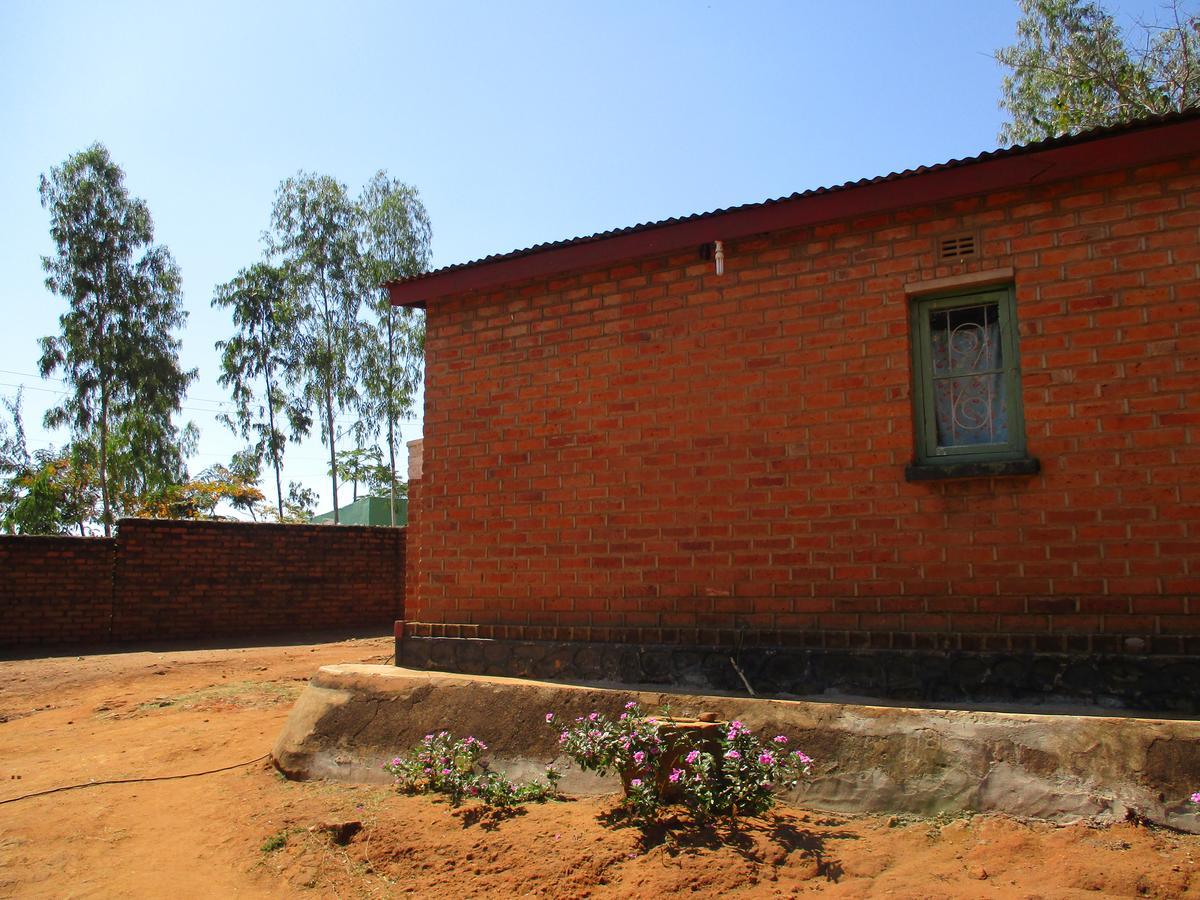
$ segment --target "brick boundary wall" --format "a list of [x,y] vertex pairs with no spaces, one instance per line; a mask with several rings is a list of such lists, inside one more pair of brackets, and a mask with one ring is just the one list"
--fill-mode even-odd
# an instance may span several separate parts
[[112,571],[115,540],[104,538],[33,536],[0,536],[0,646],[19,646],[68,640],[91,643],[107,641],[110,635],[113,601]]
[[407,530],[364,526],[316,526],[121,519],[114,539],[55,537],[0,537],[0,646],[221,638],[336,628],[381,628],[403,616]]

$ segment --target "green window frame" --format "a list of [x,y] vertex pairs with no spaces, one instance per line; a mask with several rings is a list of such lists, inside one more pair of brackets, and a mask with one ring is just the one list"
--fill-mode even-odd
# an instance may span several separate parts
[[1012,286],[993,287],[913,298],[910,307],[913,359],[915,462],[906,472],[909,480],[980,475],[1029,474],[1037,471],[1037,462],[1027,459],[1014,290]]

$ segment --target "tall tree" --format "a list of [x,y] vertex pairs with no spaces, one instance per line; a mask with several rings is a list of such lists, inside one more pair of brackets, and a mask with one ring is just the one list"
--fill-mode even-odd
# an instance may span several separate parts
[[283,519],[285,498],[282,488],[282,462],[287,439],[281,428],[283,418],[287,420],[294,441],[309,432],[312,422],[304,410],[288,400],[284,388],[285,377],[290,373],[289,339],[294,315],[289,299],[287,274],[280,268],[266,263],[258,263],[239,273],[233,280],[217,287],[212,305],[230,308],[236,332],[229,340],[216,342],[216,349],[221,352],[221,384],[231,389],[236,412],[220,419],[244,438],[253,438],[252,450],[258,462],[268,457],[274,467],[278,517]]
[[122,171],[102,145],[94,144],[41,177],[40,198],[50,215],[55,254],[43,258],[47,288],[68,300],[68,311],[60,317],[61,334],[41,339],[40,371],[44,377],[61,370],[70,392],[61,405],[46,412],[47,427],[70,426],[78,437],[95,429],[104,534],[111,534],[113,504],[109,473],[109,436],[115,425],[129,416],[136,419],[127,432],[138,441],[130,457],[136,476],[152,481],[178,468],[180,442],[172,419],[196,373],[180,368],[176,332],[187,320],[181,304],[179,269],[167,248],[153,244],[153,226],[147,205],[127,192]]
[[1007,144],[1029,142],[1158,114],[1180,111],[1200,105],[1200,20],[1194,12],[1186,12],[1177,0],[1170,6],[1166,23],[1144,24],[1129,34],[1123,33],[1109,12],[1092,0],[1018,0],[1023,14],[1017,25],[1017,43],[998,51],[995,58],[1011,72],[1004,77],[1001,105],[1010,117],[1001,129],[1000,140]]
[[302,172],[279,185],[272,214],[272,230],[266,235],[269,251],[280,259],[289,273],[295,314],[290,329],[290,354],[296,366],[289,373],[290,383],[299,388],[295,405],[306,413],[316,408],[322,438],[328,445],[335,524],[338,518],[337,414],[355,407],[359,399],[357,365],[362,344],[358,317],[362,294],[362,271],[357,236],[358,211],[345,186],[331,177]]
[[368,342],[363,360],[363,405],[360,411],[370,421],[386,420],[389,463],[392,525],[396,525],[397,478],[396,473],[396,439],[398,419],[410,413],[422,374],[425,329],[423,315],[410,308],[399,310],[390,304],[384,284],[388,281],[415,276],[428,268],[432,230],[428,215],[416,188],[390,178],[381,170],[366,185],[359,200],[365,284],[370,288]]

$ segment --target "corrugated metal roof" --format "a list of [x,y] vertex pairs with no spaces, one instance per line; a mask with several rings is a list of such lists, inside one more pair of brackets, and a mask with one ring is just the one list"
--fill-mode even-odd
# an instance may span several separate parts
[[1075,135],[1047,139],[1042,141],[984,152],[978,155],[847,182],[832,186],[815,188],[776,198],[612,229],[588,235],[537,244],[527,247],[446,266],[420,275],[390,283],[397,285],[409,285],[451,273],[556,250],[716,217],[728,214],[766,208],[808,198],[827,195],[868,186],[905,180],[937,172],[967,167],[994,160],[1021,156],[1100,140],[1117,135],[1193,119],[1200,119],[1200,108],[1187,111],[1145,118],[1137,121],[1092,129]]

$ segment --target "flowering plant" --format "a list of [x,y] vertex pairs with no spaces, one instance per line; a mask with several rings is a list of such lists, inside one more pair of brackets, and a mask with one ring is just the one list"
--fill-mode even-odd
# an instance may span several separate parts
[[1191,795],[1190,799],[1192,803],[1200,804],[1200,792],[1196,792]]
[[506,808],[525,802],[540,802],[558,795],[557,785],[562,776],[550,766],[546,771],[546,783],[516,784],[499,773],[490,770],[479,758],[488,746],[472,735],[457,741],[447,730],[427,735],[415,749],[384,764],[383,768],[394,776],[398,788],[407,793],[439,793],[448,795],[455,807],[468,798],[477,800],[485,805]]
[[560,726],[553,713],[546,714],[546,722],[560,729],[559,746],[582,769],[604,774],[613,769],[622,775],[626,790],[625,806],[639,819],[652,820],[666,800],[673,796],[683,802],[699,820],[721,815],[759,815],[774,806],[776,789],[792,787],[811,770],[811,759],[800,750],[788,750],[789,737],[780,734],[768,743],[759,739],[740,721],[729,723],[719,740],[697,738],[694,734],[670,727],[672,722],[644,716],[636,701],[630,701],[616,722],[596,711]]
[[[585,771],[595,771],[602,776],[612,769],[633,778],[643,775],[653,775],[656,760],[662,755],[665,746],[658,723],[654,717],[644,718],[636,701],[629,701],[616,721],[596,711],[576,718],[572,724],[560,726],[559,747]],[[548,712],[546,722],[558,727],[555,715]]]
[[669,778],[682,788],[684,802],[700,819],[720,815],[760,815],[774,805],[776,788],[793,788],[802,777],[811,771],[811,759],[801,751],[788,749],[789,737],[780,734],[767,743],[757,737],[740,721],[732,721],[727,728],[716,753],[693,748],[683,759],[686,767],[673,770]]

